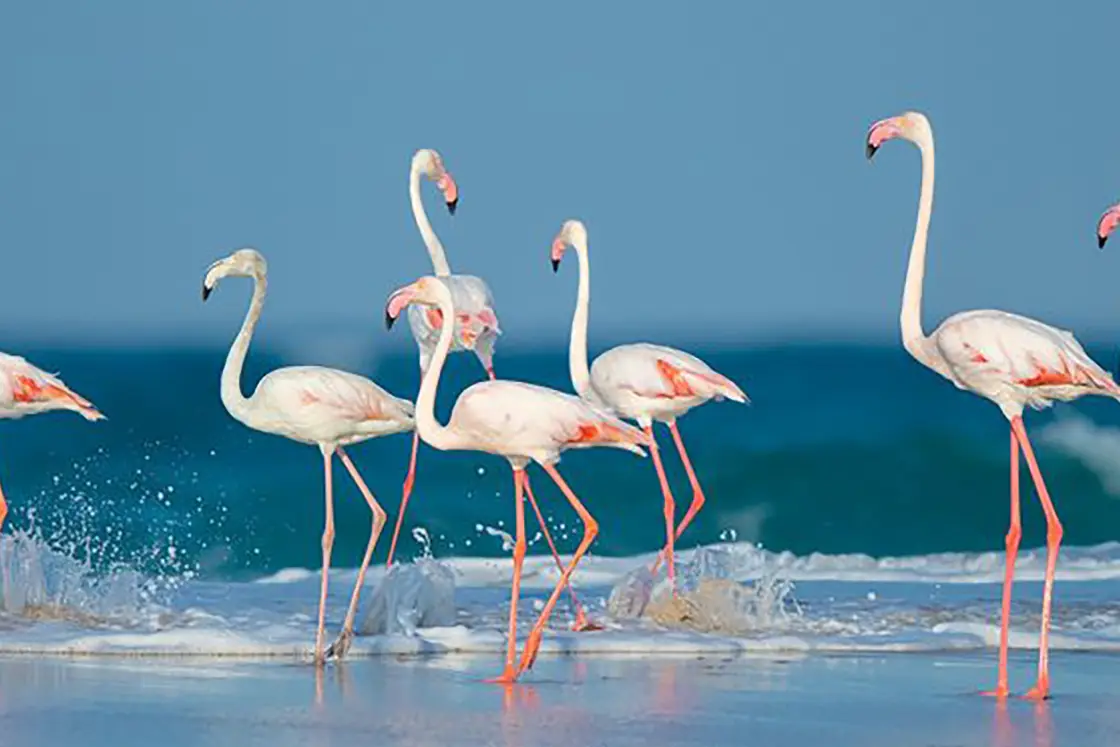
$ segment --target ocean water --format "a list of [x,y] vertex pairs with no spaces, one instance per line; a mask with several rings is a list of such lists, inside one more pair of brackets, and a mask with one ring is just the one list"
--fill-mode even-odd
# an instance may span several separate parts
[[[689,347],[747,389],[752,404],[709,403],[681,419],[681,431],[709,501],[681,542],[685,547],[733,539],[799,555],[861,553],[877,556],[1000,550],[1008,516],[1008,437],[1006,423],[993,405],[947,384],[895,347],[800,346],[740,351]],[[318,565],[323,513],[321,461],[315,449],[252,431],[231,419],[217,397],[224,349],[66,351],[21,349],[21,354],[62,375],[109,416],[95,425],[64,413],[0,422],[0,478],[12,509],[8,529],[34,526],[47,536],[87,545],[96,560],[191,567],[210,577],[237,578]],[[1120,406],[1110,399],[1086,400],[1028,416],[1027,424],[1064,525],[1067,546],[1087,546],[1120,539]],[[402,535],[403,558],[421,551],[408,529],[424,527],[435,556],[502,556],[502,539],[486,529],[512,525],[512,482],[506,462],[486,454],[438,452],[422,444],[416,486]],[[651,461],[623,452],[600,450],[567,453],[560,467],[602,526],[593,553],[622,557],[656,549],[663,540],[660,494]],[[390,515],[395,518],[410,442],[405,435],[357,444],[349,452]],[[341,467],[336,477],[337,560],[345,566],[359,559],[368,533],[369,511]],[[570,390],[564,349],[520,352],[506,348],[500,358],[499,375]],[[419,378],[411,350],[356,366],[397,395],[414,398]],[[543,472],[533,471],[534,484],[563,549],[575,549],[574,514]],[[458,391],[481,376],[476,360],[453,355],[436,410],[445,418]],[[1045,527],[1024,466],[1024,546],[1042,544]],[[658,432],[681,516],[692,495],[666,430]],[[246,368],[245,390],[272,367],[307,361],[253,349]],[[1105,361],[1111,353],[1105,348],[1090,351]]]
[[[685,578],[731,579],[756,594],[745,608],[740,597],[720,602],[735,620],[719,630],[669,632],[621,609],[644,606],[659,587],[642,572],[663,540],[660,495],[650,461],[616,450],[568,453],[560,467],[600,524],[601,534],[574,578],[590,613],[609,625],[602,635],[566,634],[566,597],[542,651],[923,650],[994,647],[1008,508],[1008,428],[995,407],[944,382],[893,346],[790,346],[736,350],[683,345],[744,386],[753,404],[710,403],[682,419],[681,429],[709,502],[680,543]],[[0,620],[0,651],[306,654],[312,641],[323,511],[320,459],[315,449],[249,430],[227,416],[217,395],[224,349],[20,350],[21,354],[64,377],[110,417],[95,425],[63,413],[0,423],[0,476],[12,510],[0,550],[9,591]],[[369,576],[362,625],[391,634],[361,638],[352,651],[361,654],[501,650],[510,571],[511,480],[507,464],[486,454],[442,453],[422,446],[416,488],[402,537],[402,560],[418,558],[391,585],[380,568]],[[1054,648],[1120,648],[1120,407],[1103,398],[1030,414],[1027,425],[1066,530],[1059,572]],[[368,510],[342,469],[336,470],[336,537],[329,620],[338,625],[370,527]],[[1037,643],[1038,607],[1044,524],[1024,469],[1024,531],[1012,646],[1029,647]],[[356,445],[349,452],[394,519],[410,441],[400,435]],[[565,349],[521,350],[508,344],[498,355],[499,375],[568,389]],[[353,366],[400,396],[413,397],[419,380],[410,349]],[[572,551],[579,539],[577,519],[543,473],[534,472],[536,491],[563,553]],[[558,576],[550,558],[536,557],[527,565],[523,620],[530,620]],[[482,374],[475,360],[455,355],[437,407],[444,418],[457,392]],[[247,365],[245,389],[272,367],[299,362],[333,362],[254,349]],[[681,516],[691,495],[667,434],[660,434]],[[417,592],[416,580],[434,571],[452,580],[435,592]],[[531,555],[548,552],[530,521]],[[19,612],[27,605],[53,608],[30,619]],[[1113,352],[1103,346],[1089,351],[1104,362]],[[384,562],[388,534],[374,560]]]

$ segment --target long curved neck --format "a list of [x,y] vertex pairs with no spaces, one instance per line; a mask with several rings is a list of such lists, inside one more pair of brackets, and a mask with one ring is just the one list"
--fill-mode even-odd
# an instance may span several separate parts
[[921,324],[921,310],[928,231],[932,210],[934,186],[934,148],[932,135],[917,142],[922,158],[922,173],[917,220],[904,287],[900,317],[900,324],[904,347],[917,357],[924,358],[923,348],[925,339]]
[[255,327],[261,315],[268,282],[264,275],[253,275],[254,287],[249,308],[240,330],[233,342],[227,355],[221,376],[220,394],[222,402],[231,415],[244,422],[249,414],[251,403],[241,392],[240,381],[244,363]]
[[429,253],[432,261],[434,273],[438,276],[447,276],[451,274],[450,268],[442,245],[435,233],[426,214],[423,204],[420,186],[421,173],[419,167],[414,163],[410,172],[410,198],[413,215]]
[[589,314],[590,278],[588,251],[585,242],[573,243],[578,258],[579,272],[577,299],[572,321],[569,348],[569,367],[572,386],[581,397],[586,398],[590,395],[590,378],[587,349],[587,333]]
[[[432,447],[442,450],[457,449],[461,440],[457,433],[451,429],[440,424],[434,414],[435,400],[441,374],[451,346],[454,325],[444,323],[440,328],[440,335],[427,370],[422,380],[415,405],[415,427],[422,439]],[[454,311],[449,291],[445,291],[440,294],[439,307],[444,319],[454,319]]]

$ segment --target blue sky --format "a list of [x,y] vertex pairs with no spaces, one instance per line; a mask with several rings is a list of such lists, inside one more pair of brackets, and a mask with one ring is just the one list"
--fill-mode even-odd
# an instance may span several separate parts
[[929,113],[937,138],[938,174],[926,299],[926,329],[959,308],[996,307],[1027,313],[1086,335],[1111,328],[1120,313],[1120,251],[1099,253],[1092,238],[1096,218],[1120,193],[1120,105],[1114,95],[1116,4],[1010,4],[635,2],[302,2],[211,0],[175,3],[120,0],[110,3],[42,2],[8,5],[0,34],[0,238],[4,259],[1,329],[6,336],[175,341],[196,334],[227,340],[244,308],[247,289],[231,282],[204,308],[197,291],[210,261],[245,243],[259,247],[271,262],[266,328],[378,325],[387,292],[431,269],[407,205],[408,160],[416,147],[439,148],[462,189],[459,214],[450,219],[426,185],[426,203],[455,270],[483,275],[493,286],[506,335],[535,340],[564,333],[577,280],[573,262],[554,277],[548,267],[549,242],[564,218],[581,217],[589,226],[594,274],[592,327],[600,335],[667,332],[747,338],[893,336],[917,200],[919,156],[912,146],[892,143],[868,165],[862,139],[871,121],[914,107]]

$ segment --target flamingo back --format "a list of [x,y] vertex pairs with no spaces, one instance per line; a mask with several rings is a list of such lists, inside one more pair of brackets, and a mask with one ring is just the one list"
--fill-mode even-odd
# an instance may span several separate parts
[[1098,394],[1120,398],[1120,390],[1110,374],[1092,360],[1072,334],[1030,318],[999,310],[977,310],[959,313],[947,318],[931,335],[925,348],[934,358],[933,366],[958,386],[989,398],[1012,414],[1026,406],[1038,409],[1049,407],[1054,400],[1068,401],[1087,394]]
[[311,444],[335,443],[344,445],[374,437],[412,430],[414,410],[413,402],[396,397],[365,377],[336,369],[314,366],[292,366],[273,370],[261,379],[250,401],[251,407],[248,426]]
[[89,401],[72,390],[56,375],[45,372],[19,356],[0,353],[0,418],[18,418],[26,415],[55,410],[70,410],[78,413],[88,420],[99,420],[105,418]]
[[483,381],[468,387],[459,397],[451,414],[448,427],[462,439],[466,447],[504,456],[530,458],[547,463],[555,462],[561,452],[569,448],[614,447],[645,455],[641,447],[649,442],[644,433],[608,412],[572,395],[528,383],[505,381]]
[[[500,328],[494,307],[493,297],[485,281],[475,276],[454,274],[440,278],[451,292],[456,317],[451,352],[475,351],[487,369],[492,367],[493,347]],[[442,313],[436,308],[412,304],[407,311],[410,329],[420,349],[421,369],[426,371],[439,337],[439,333],[442,323]]]
[[635,343],[614,347],[597,357],[590,368],[592,388],[599,399],[614,411],[631,418],[667,419],[679,416],[690,409],[711,399],[727,398],[742,403],[747,401],[746,394],[732,381],[714,370],[698,357],[670,347],[646,343]]

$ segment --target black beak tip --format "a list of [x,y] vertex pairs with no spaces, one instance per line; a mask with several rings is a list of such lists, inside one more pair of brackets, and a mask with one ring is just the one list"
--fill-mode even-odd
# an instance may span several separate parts
[[878,149],[878,147],[868,142],[866,145],[866,157],[869,161],[873,158]]
[[385,316],[385,325],[387,330],[391,330],[396,320],[387,310]]
[[208,299],[213,289],[205,285],[204,285],[201,293],[201,297],[204,302]]
[[1098,247],[1103,249],[1105,245],[1107,240],[1107,236],[1098,234],[1097,238],[1098,240]]
[[551,259],[551,263],[554,273],[558,271],[560,264],[560,259]]
[[457,198],[446,203],[447,209],[451,215],[455,215],[457,208],[458,202],[458,198]]

